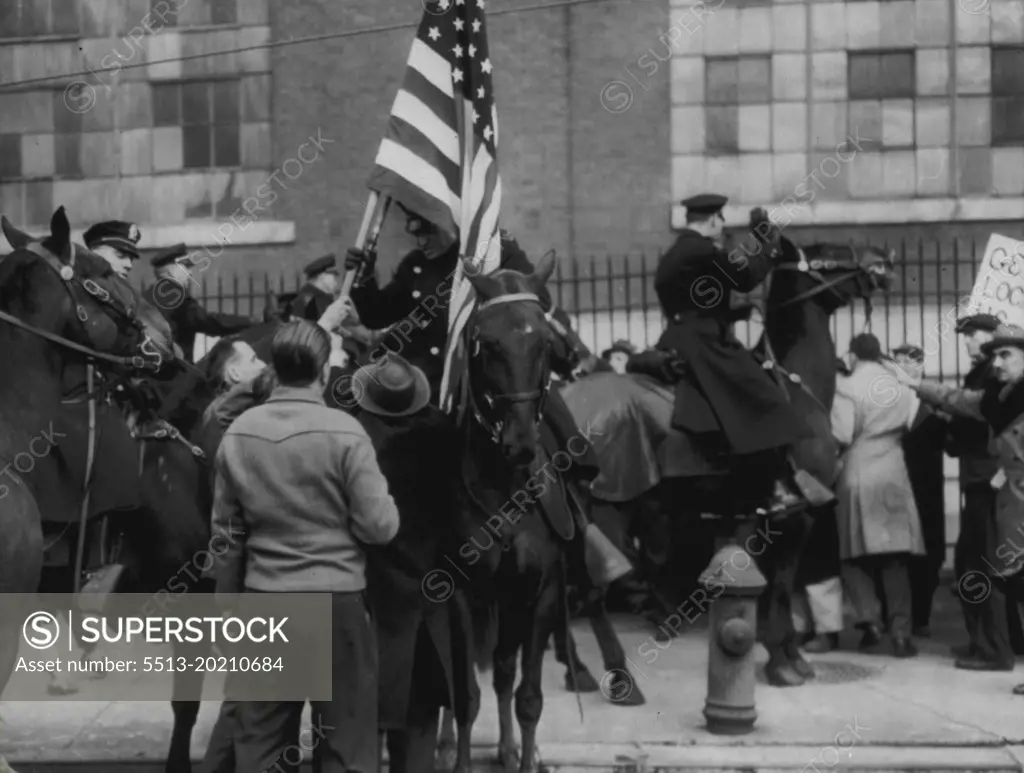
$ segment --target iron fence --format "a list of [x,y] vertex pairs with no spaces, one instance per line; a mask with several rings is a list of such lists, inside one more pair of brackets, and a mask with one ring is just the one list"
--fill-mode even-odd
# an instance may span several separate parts
[[[967,255],[956,243],[920,242],[892,244],[883,241],[873,245],[897,251],[895,283],[888,293],[875,298],[870,328],[888,350],[904,342],[915,343],[925,349],[927,374],[946,379],[960,377],[967,368],[967,360],[953,332],[958,305],[969,297],[980,256],[974,246]],[[556,302],[569,313],[582,340],[595,352],[600,352],[617,339],[627,339],[641,349],[655,344],[665,325],[653,287],[658,255],[629,255],[561,259],[549,284]],[[195,296],[209,310],[249,315],[262,313],[268,292],[296,292],[304,280],[299,272],[219,277],[202,283]],[[864,304],[855,303],[840,311],[832,318],[832,330],[839,354],[844,352],[851,337],[867,327]],[[762,330],[757,314],[748,322],[737,323],[736,332],[741,341],[753,346]],[[200,357],[212,342],[199,338],[195,354]]]

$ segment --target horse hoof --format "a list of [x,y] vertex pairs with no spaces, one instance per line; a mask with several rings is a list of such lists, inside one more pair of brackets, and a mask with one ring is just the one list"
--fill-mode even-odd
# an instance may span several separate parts
[[455,744],[449,741],[441,741],[438,746],[435,752],[435,769],[446,773],[449,771],[455,771],[457,760],[457,750]]
[[70,695],[78,693],[79,689],[75,684],[71,683],[64,684],[60,683],[52,683],[47,686],[47,693],[52,696],[61,696]]
[[590,693],[598,691],[600,689],[598,684],[591,673],[585,668],[576,672],[576,678],[574,683],[572,673],[568,670],[565,675],[565,687],[570,692]]
[[601,683],[601,691],[605,698],[614,704],[628,706],[636,706],[645,704],[645,698],[640,691],[635,678],[626,668],[612,669],[606,673]]
[[519,748],[513,747],[499,748],[498,761],[506,773],[518,773],[520,766],[520,755]]
[[786,661],[770,661],[765,667],[765,673],[766,679],[769,685],[779,687],[787,687],[800,686],[805,683],[805,679],[798,673],[790,662]]
[[793,668],[803,679],[808,680],[815,678],[815,672],[813,666],[805,659],[800,654],[788,658],[790,663]]

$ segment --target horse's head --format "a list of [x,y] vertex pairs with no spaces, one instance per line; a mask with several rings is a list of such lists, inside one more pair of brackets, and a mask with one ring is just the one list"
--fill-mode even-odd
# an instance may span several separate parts
[[779,241],[781,256],[775,270],[787,272],[792,279],[792,284],[787,287],[787,304],[812,298],[830,313],[856,299],[867,299],[877,290],[888,291],[893,277],[894,252],[870,246],[859,247],[854,245],[816,244],[802,248],[783,236]]
[[480,300],[467,325],[469,391],[475,419],[499,443],[506,458],[514,464],[526,465],[532,462],[539,439],[538,425],[551,378],[551,361],[555,335],[545,314],[542,300],[547,298],[545,285],[555,266],[554,253],[549,253],[540,261],[532,274],[524,275],[512,270],[500,270],[484,277],[467,266],[466,274]]
[[[3,232],[15,250],[0,263],[0,308],[35,330],[54,335],[97,352],[135,357],[136,367],[155,367],[171,352],[170,331],[164,320],[151,319],[151,335],[139,315],[139,300],[130,285],[115,274],[109,264],[99,256],[71,240],[71,229],[63,206],[53,214],[49,236],[36,239],[15,228],[4,218],[0,218]],[[166,347],[163,355],[159,348],[161,344]]]

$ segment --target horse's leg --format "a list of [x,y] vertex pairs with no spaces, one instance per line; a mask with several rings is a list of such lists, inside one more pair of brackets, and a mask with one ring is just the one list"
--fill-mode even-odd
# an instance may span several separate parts
[[637,706],[644,705],[646,700],[635,678],[630,671],[624,651],[608,616],[604,598],[591,603],[589,620],[600,649],[606,674],[602,684],[602,692],[611,702],[625,706]]
[[457,755],[455,727],[455,714],[453,710],[445,708],[442,712],[437,747],[435,754],[435,767],[441,771],[452,771],[457,763]]
[[[54,696],[72,695],[78,693],[79,689],[77,683],[66,670],[59,673],[51,672],[47,691],[49,695]],[[66,630],[66,627],[70,625],[68,610],[62,609],[58,609],[54,611],[62,630]],[[84,652],[79,662],[83,661],[85,658]],[[74,659],[69,657],[68,660]]]
[[806,510],[789,515],[781,528],[787,532],[780,546],[782,554],[776,564],[776,569],[781,589],[777,597],[779,608],[776,612],[778,623],[783,632],[783,647],[785,655],[798,673],[805,678],[814,678],[814,667],[804,658],[799,648],[799,638],[793,619],[794,598],[797,591],[797,577],[800,557],[809,538],[813,518]]
[[[502,599],[499,603],[499,628],[498,639],[493,658],[493,684],[498,706],[499,731],[498,758],[506,773],[513,773],[519,766],[519,756],[513,723],[512,706],[516,675],[516,660],[523,638],[523,633],[528,623],[528,611],[518,603],[511,603]],[[542,653],[547,639],[542,639],[540,645]]]
[[599,686],[593,675],[579,656],[575,639],[565,620],[560,620],[554,631],[554,636],[557,661],[566,666],[564,681],[566,689],[571,692],[589,693],[598,691]]
[[536,733],[543,707],[543,694],[542,690],[544,646],[559,618],[559,583],[556,578],[551,578],[528,614],[527,625],[522,645],[522,680],[516,692],[516,715],[520,728],[522,743],[520,773],[536,773],[540,765],[540,757],[536,742]]
[[[184,699],[185,695],[197,695],[201,693],[204,676],[202,672],[186,669],[175,671],[173,676],[172,707],[174,721],[165,769],[165,773],[192,773],[191,744],[193,730],[196,723],[201,703],[196,700]],[[210,644],[174,642],[172,648],[175,658],[184,657],[191,663],[195,658],[206,657],[210,652]]]
[[476,675],[473,641],[473,623],[468,601],[463,591],[457,590],[449,601],[449,612],[452,623],[452,645],[454,709],[444,713],[443,722],[453,715],[458,726],[457,753],[455,764],[455,773],[470,773],[472,769],[471,751],[472,729],[479,712],[481,695]]

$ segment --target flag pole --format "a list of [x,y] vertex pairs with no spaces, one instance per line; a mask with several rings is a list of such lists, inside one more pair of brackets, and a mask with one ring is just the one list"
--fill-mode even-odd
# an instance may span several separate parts
[[[374,250],[382,227],[391,202],[391,197],[384,197],[382,206],[378,207],[381,198],[379,192],[371,190],[364,213],[360,228],[354,245],[356,249],[365,250]],[[362,272],[362,266],[351,271],[345,271],[345,254],[340,254],[336,259],[337,271],[345,276],[337,296],[349,296],[352,287]]]

